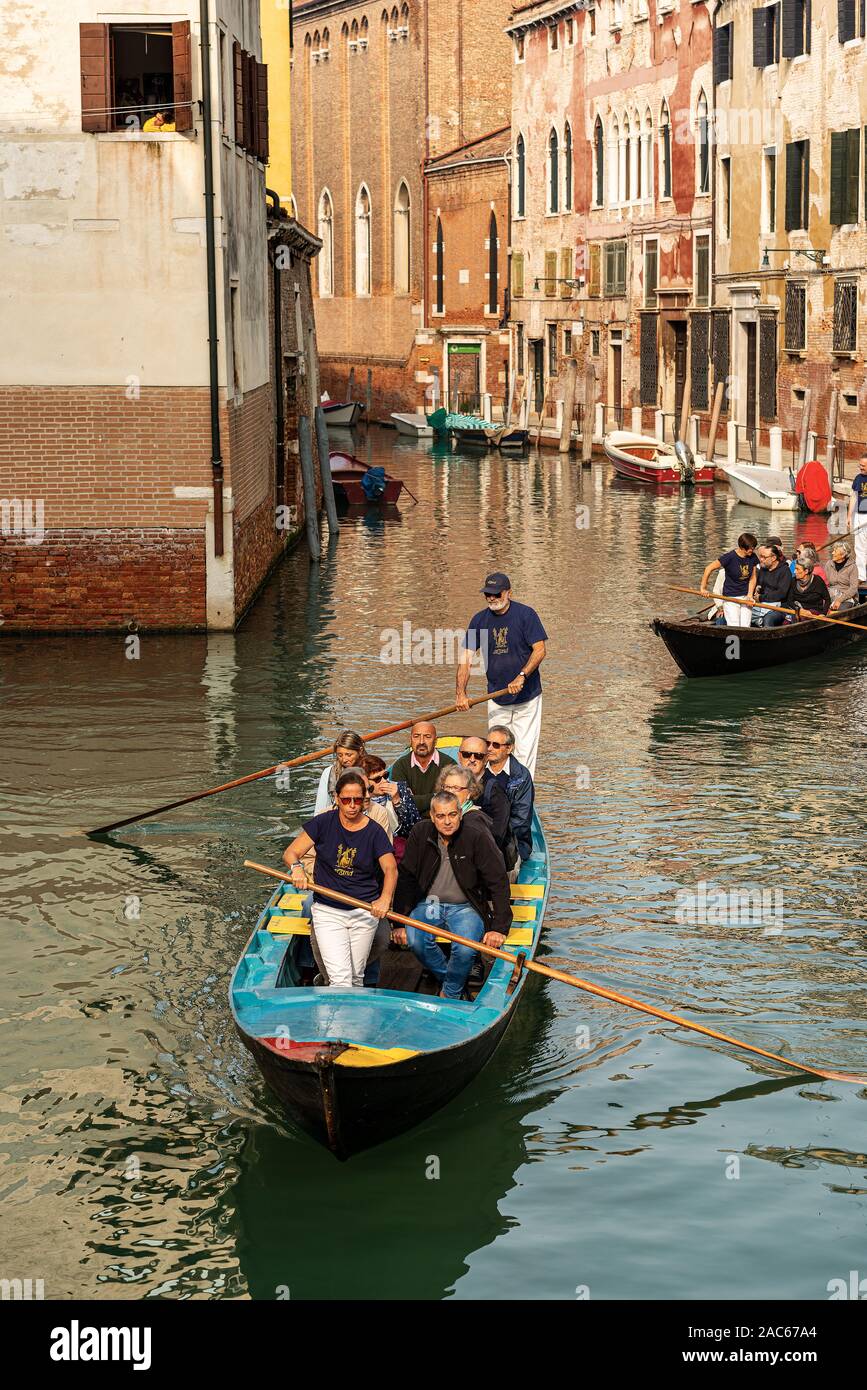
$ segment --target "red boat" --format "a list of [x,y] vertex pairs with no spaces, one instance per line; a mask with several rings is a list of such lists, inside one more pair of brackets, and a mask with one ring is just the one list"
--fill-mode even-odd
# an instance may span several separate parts
[[329,455],[332,479],[338,501],[341,495],[349,505],[365,506],[374,503],[396,503],[404,486],[401,480],[384,473],[384,491],[374,497],[367,496],[361,481],[370,470],[370,466],[352,455],[332,450]]
[[657,483],[670,483],[689,486],[709,484],[714,481],[714,467],[697,457],[692,464],[682,462],[673,446],[655,438],[624,431],[615,431],[604,436],[603,445],[605,453],[621,476]]

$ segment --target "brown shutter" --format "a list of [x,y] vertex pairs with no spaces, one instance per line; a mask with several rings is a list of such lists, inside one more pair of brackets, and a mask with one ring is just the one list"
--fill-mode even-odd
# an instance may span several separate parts
[[193,129],[192,100],[192,72],[190,22],[185,21],[172,23],[172,31],[174,102],[175,125],[177,131],[187,131]]
[[599,297],[601,293],[601,246],[597,243],[591,245],[589,249],[589,270],[588,293],[590,297]]
[[572,256],[570,248],[566,247],[561,249],[560,258],[560,275],[561,279],[560,290],[561,296],[566,299],[571,299],[573,292],[572,287],[565,282],[573,279],[572,264]]
[[549,297],[556,297],[558,287],[557,264],[557,255],[556,251],[547,251],[545,254],[545,294]]
[[847,144],[846,171],[846,222],[853,224],[858,222],[859,185],[860,181],[860,129],[855,128],[846,132]]
[[257,93],[258,89],[257,74],[257,61],[252,54],[245,54],[245,148],[250,154],[258,155],[257,144],[258,137],[257,120]]
[[106,132],[113,128],[112,113],[109,109],[113,102],[108,24],[82,23],[80,27],[80,49],[82,130],[89,133]]
[[234,136],[236,143],[240,145],[244,145],[244,87],[243,78],[244,70],[243,53],[239,41],[233,40],[234,97],[234,113],[235,125]]
[[257,152],[262,161],[267,163],[269,155],[268,85],[268,74],[267,65],[256,62],[257,90],[257,113],[258,145]]

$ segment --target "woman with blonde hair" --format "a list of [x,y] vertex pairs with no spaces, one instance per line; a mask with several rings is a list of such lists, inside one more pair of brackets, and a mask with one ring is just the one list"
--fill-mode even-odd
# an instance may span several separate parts
[[351,730],[343,730],[336,739],[333,746],[334,759],[323,770],[320,780],[315,803],[314,814],[318,815],[333,808],[337,778],[348,769],[360,767],[365,754],[365,746],[362,737]]

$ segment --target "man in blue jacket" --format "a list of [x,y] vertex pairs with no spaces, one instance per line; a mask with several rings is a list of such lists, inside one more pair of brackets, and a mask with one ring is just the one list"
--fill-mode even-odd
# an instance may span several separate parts
[[503,786],[511,805],[511,828],[515,838],[521,860],[526,860],[532,852],[532,822],[534,802],[534,782],[528,769],[516,759],[513,752],[515,741],[511,730],[502,725],[494,725],[488,731],[488,767],[496,781]]

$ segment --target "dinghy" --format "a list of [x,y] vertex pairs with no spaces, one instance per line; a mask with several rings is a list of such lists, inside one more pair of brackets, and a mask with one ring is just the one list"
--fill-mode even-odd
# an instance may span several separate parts
[[404,414],[392,412],[391,418],[395,423],[397,430],[400,434],[415,438],[432,438],[434,434],[434,428],[428,423],[424,414]]
[[607,433],[603,439],[604,451],[619,475],[647,482],[686,485],[706,485],[714,482],[714,467],[699,456],[693,461],[688,451],[677,448],[654,437],[621,430]]

